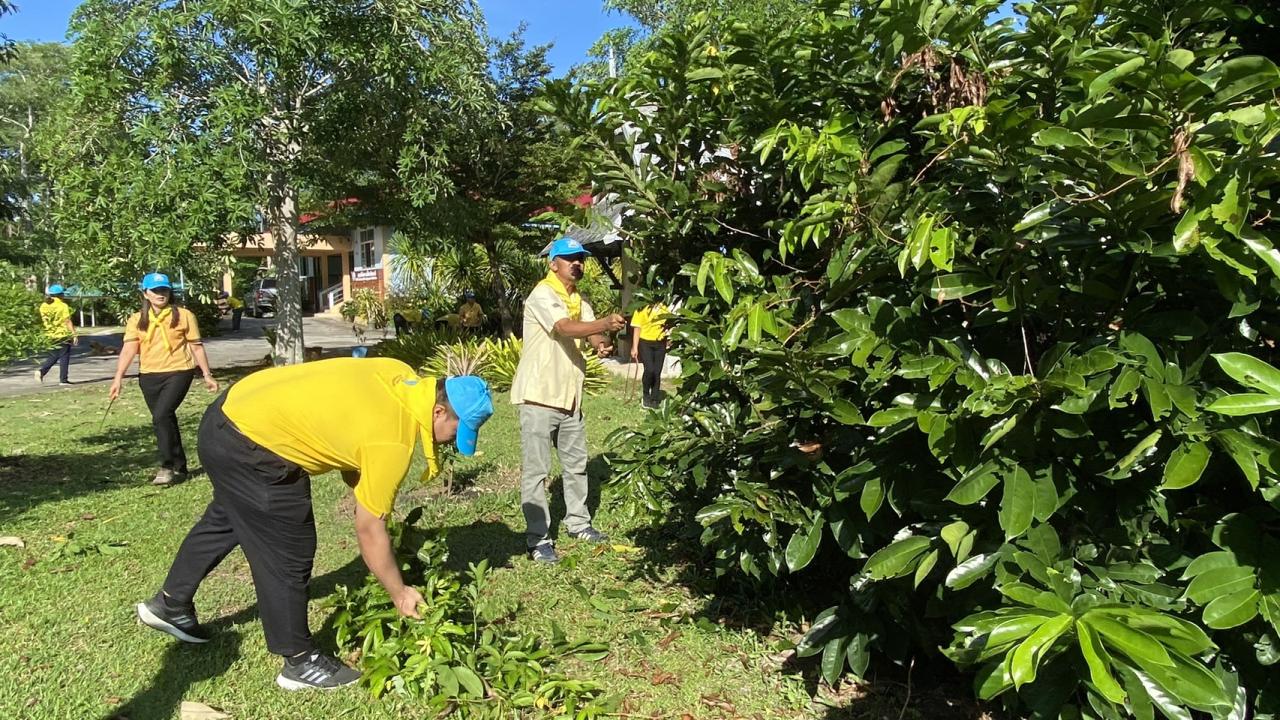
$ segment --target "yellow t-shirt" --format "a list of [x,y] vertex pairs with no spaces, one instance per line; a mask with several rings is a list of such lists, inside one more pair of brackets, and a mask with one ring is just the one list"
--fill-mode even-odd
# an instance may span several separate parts
[[484,322],[484,314],[481,306],[477,303],[470,302],[464,304],[459,308],[458,313],[461,323],[464,327],[471,328],[479,327]]
[[670,313],[669,309],[662,302],[638,310],[634,313],[630,323],[631,326],[639,329],[639,336],[642,341],[660,341],[666,338],[667,334],[665,322]]
[[72,311],[69,305],[59,298],[54,297],[51,302],[43,303],[38,307],[46,337],[53,341],[61,341],[71,337],[73,333],[67,326],[67,321],[72,317]]
[[175,327],[171,322],[172,306],[162,311],[160,319],[150,319],[147,331],[143,332],[139,328],[141,313],[135,313],[127,319],[124,342],[139,342],[139,373],[177,372],[196,368],[190,345],[203,344],[196,317],[186,308],[177,307],[178,321]]
[[[580,407],[585,376],[586,361],[580,350],[578,340],[556,334],[554,328],[557,321],[570,318],[565,302],[546,284],[538,284],[525,301],[523,324],[523,348],[510,393],[511,404],[533,403],[575,413]],[[596,320],[592,307],[582,298],[580,321],[589,322]]]
[[432,407],[415,417],[393,390],[405,378],[435,386],[435,378],[419,378],[407,364],[391,358],[339,358],[296,365],[276,367],[255,372],[229,389],[223,411],[242,433],[257,444],[294,463],[313,475],[333,471],[357,471],[360,476],[353,490],[356,500],[372,514],[385,518],[391,511],[399,488],[409,468],[422,425],[419,418],[429,418]]

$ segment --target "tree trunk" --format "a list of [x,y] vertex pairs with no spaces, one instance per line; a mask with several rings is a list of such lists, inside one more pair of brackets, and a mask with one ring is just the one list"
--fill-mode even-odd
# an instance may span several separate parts
[[268,219],[275,246],[274,257],[277,273],[277,294],[275,312],[277,337],[273,352],[274,365],[284,365],[302,362],[304,344],[301,301],[300,252],[298,241],[299,213],[297,188],[293,186],[285,172],[277,170],[268,174]]
[[503,276],[504,269],[501,263],[496,240],[492,237],[486,237],[481,243],[485,250],[488,257],[491,279],[491,291],[496,298],[501,326],[500,332],[502,338],[508,338],[513,335],[514,325],[514,319],[508,298],[507,288]]
[[[628,311],[632,303],[635,291],[641,280],[641,272],[632,247],[632,241],[624,236],[622,240],[621,257],[621,283],[619,312],[629,319]],[[636,331],[628,323],[625,329],[624,342],[617,343],[616,356],[619,361],[625,363],[630,361],[631,333]]]

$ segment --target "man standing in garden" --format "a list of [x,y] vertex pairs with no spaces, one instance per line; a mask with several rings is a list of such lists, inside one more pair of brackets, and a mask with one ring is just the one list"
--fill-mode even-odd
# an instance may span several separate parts
[[563,469],[562,483],[566,508],[564,524],[569,536],[592,542],[603,542],[608,538],[593,527],[588,506],[587,445],[582,406],[586,362],[579,348],[579,339],[587,339],[601,357],[609,355],[614,349],[605,334],[623,329],[626,319],[616,314],[597,320],[591,307],[576,289],[588,253],[578,241],[563,236],[552,243],[549,253],[550,271],[525,300],[523,326],[523,350],[511,390],[511,402],[518,406],[522,448],[521,502],[526,522],[527,549],[534,561],[553,564],[559,560],[550,533],[550,514],[544,485],[551,468],[551,448],[554,443]]
[[39,382],[43,382],[45,376],[55,364],[59,365],[59,385],[70,385],[69,376],[69,365],[72,348],[76,340],[71,308],[63,299],[65,290],[61,284],[53,284],[47,287],[45,301],[38,307],[46,337],[54,347],[39,369],[35,370],[35,379]]
[[[213,499],[183,542],[159,593],[135,607],[142,623],[189,643],[207,643],[212,636],[197,621],[193,598],[205,577],[237,546],[242,547],[252,575],[268,650],[285,658],[276,683],[286,689],[330,689],[354,683],[361,674],[314,646],[307,619],[308,591],[317,543],[311,496],[311,476],[337,470],[353,491],[356,535],[362,557],[402,615],[417,618],[422,594],[403,582],[386,524],[420,436],[428,478],[438,472],[435,445],[454,441],[462,455],[474,455],[479,429],[493,413],[489,390],[482,379],[470,375],[439,380],[418,377],[407,364],[390,358],[362,359],[345,358],[272,368],[254,373],[234,385],[207,409],[199,430],[199,455],[213,485]],[[341,417],[314,411],[317,397],[343,398]]]
[[468,289],[464,295],[465,302],[458,308],[458,314],[461,325],[465,333],[474,335],[479,333],[486,318],[482,308],[476,299],[475,293]]

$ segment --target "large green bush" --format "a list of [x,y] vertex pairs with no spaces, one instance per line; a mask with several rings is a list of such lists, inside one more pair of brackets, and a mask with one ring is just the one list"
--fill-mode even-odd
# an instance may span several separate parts
[[51,344],[45,335],[38,311],[38,307],[43,300],[41,295],[27,289],[23,284],[0,279],[0,361],[7,361],[26,357],[48,348]]
[[665,32],[620,80],[592,87],[552,89],[558,115],[597,150],[602,185],[636,211],[626,226],[644,263],[688,297],[673,337],[684,367],[678,397],[641,429],[622,433],[617,482],[655,517],[703,526],[701,539],[721,574],[760,581],[791,575],[840,588],[799,646],[800,655],[820,655],[823,676],[863,675],[874,658],[904,663],[940,652],[975,675],[975,693],[1041,717],[1187,717],[1192,709],[1223,718],[1280,712],[1280,443],[1272,411],[1280,375],[1258,359],[1274,360],[1280,265],[1277,225],[1277,68],[1270,59],[1242,52],[1235,38],[1276,36],[1276,27],[1247,6],[1216,0],[1138,0],[1123,4],[1057,0],[1017,6],[1018,17],[996,22],[997,1],[891,0],[824,4],[785,23],[733,26],[713,33],[706,21]]

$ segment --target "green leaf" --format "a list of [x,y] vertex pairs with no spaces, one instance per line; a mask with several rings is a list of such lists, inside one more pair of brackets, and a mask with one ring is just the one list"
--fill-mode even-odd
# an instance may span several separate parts
[[1004,476],[1004,489],[999,516],[1000,525],[1005,532],[1006,539],[1012,539],[1020,536],[1028,530],[1033,518],[1035,488],[1028,473],[1022,467],[1018,466]]
[[1154,680],[1151,675],[1137,669],[1128,669],[1137,679],[1143,692],[1168,720],[1193,720],[1191,713],[1182,704],[1180,700]]
[[840,636],[829,641],[824,647],[820,664],[822,676],[829,685],[835,685],[844,666],[847,648],[851,638],[847,636]]
[[962,298],[989,289],[994,285],[983,275],[972,272],[960,272],[951,274],[935,276],[930,285],[929,292],[929,297],[940,302]]
[[820,543],[825,522],[820,515],[807,529],[803,528],[797,530],[792,536],[785,550],[785,559],[788,569],[792,572],[797,572],[809,564],[815,555]]
[[1091,145],[1087,138],[1080,134],[1063,127],[1050,127],[1035,133],[1032,137],[1034,143],[1039,146],[1046,147],[1086,147]]
[[864,571],[874,579],[879,580],[902,576],[914,570],[916,561],[932,544],[931,538],[918,536],[910,536],[891,544],[875,552],[867,561]]
[[1020,687],[1035,680],[1040,660],[1058,638],[1075,623],[1071,615],[1059,615],[1043,624],[1015,649],[1011,658],[1011,674],[1015,687]]
[[831,410],[831,415],[836,421],[846,425],[861,425],[865,423],[865,420],[857,407],[847,400],[842,398],[837,398],[832,405]]
[[925,580],[936,564],[940,555],[939,550],[935,549],[925,555],[917,566],[913,582],[913,587],[918,588],[923,581]]
[[971,505],[983,499],[1001,480],[996,472],[998,466],[993,462],[987,462],[967,472],[944,499],[960,505]]
[[1216,630],[1228,629],[1242,625],[1251,620],[1257,615],[1259,610],[1258,603],[1262,593],[1253,589],[1248,589],[1215,598],[1204,609],[1202,618],[1206,626]]
[[481,698],[485,697],[485,689],[483,681],[476,675],[474,671],[465,666],[454,666],[453,671],[457,678],[457,680],[467,692],[474,697]]
[[946,587],[956,590],[964,589],[989,573],[1000,556],[993,554],[976,554],[954,567],[947,575],[945,581]]
[[723,69],[712,67],[704,67],[689,71],[686,75],[686,79],[690,82],[699,82],[720,79],[725,75]]
[[970,531],[969,525],[963,521],[956,521],[943,527],[940,532],[940,536],[946,544],[954,557],[958,556],[960,544],[963,539]]
[[454,697],[458,696],[459,684],[454,668],[442,665],[436,668],[436,676],[437,682],[443,694],[450,697]]
[[1240,239],[1253,253],[1266,263],[1274,275],[1280,276],[1280,253],[1267,238],[1250,228],[1243,228],[1240,233]]
[[881,479],[877,477],[869,480],[863,487],[860,497],[860,507],[868,520],[872,519],[882,504],[884,497],[884,493]]
[[1109,90],[1116,81],[1134,72],[1144,66],[1146,61],[1145,57],[1137,56],[1101,74],[1090,83],[1087,96],[1091,99]]
[[1249,393],[1241,394],[1227,395],[1213,402],[1207,407],[1209,411],[1228,416],[1244,416],[1271,412],[1280,409],[1280,397],[1266,394]]
[[983,438],[981,447],[983,451],[987,450],[1016,427],[1019,416],[1015,414],[1004,418],[994,423]]
[[1271,365],[1255,357],[1242,353],[1228,353],[1216,354],[1212,356],[1226,373],[1238,382],[1249,387],[1267,394],[1280,397],[1280,371]]
[[1280,636],[1280,592],[1274,591],[1263,596],[1259,603],[1260,610],[1264,618],[1270,625],[1273,631],[1276,635]]
[[1174,663],[1164,646],[1145,632],[1133,629],[1117,621],[1095,613],[1086,613],[1081,622],[1087,622],[1099,633],[1106,644],[1126,655],[1145,668],[1156,666],[1172,667]]
[[1185,597],[1200,605],[1204,605],[1218,597],[1253,589],[1256,581],[1254,570],[1249,567],[1231,566],[1213,568],[1196,575],[1186,589]]
[[1185,442],[1172,452],[1165,468],[1162,488],[1168,490],[1175,490],[1189,487],[1199,480],[1211,457],[1211,451],[1205,443],[1197,442]]
[[1036,206],[1027,212],[1013,228],[1013,232],[1021,232],[1042,223],[1050,218],[1052,214],[1053,206],[1053,202],[1049,201]]
[[1110,672],[1111,658],[1093,629],[1086,623],[1078,623],[1076,629],[1081,653],[1085,660],[1090,672],[1090,677],[1095,687],[1109,700],[1114,703],[1124,703],[1125,693],[1120,684]]
[[1107,474],[1117,474],[1126,472],[1137,462],[1153,453],[1163,434],[1163,430],[1157,429],[1149,434],[1141,440],[1123,457],[1118,462]]

